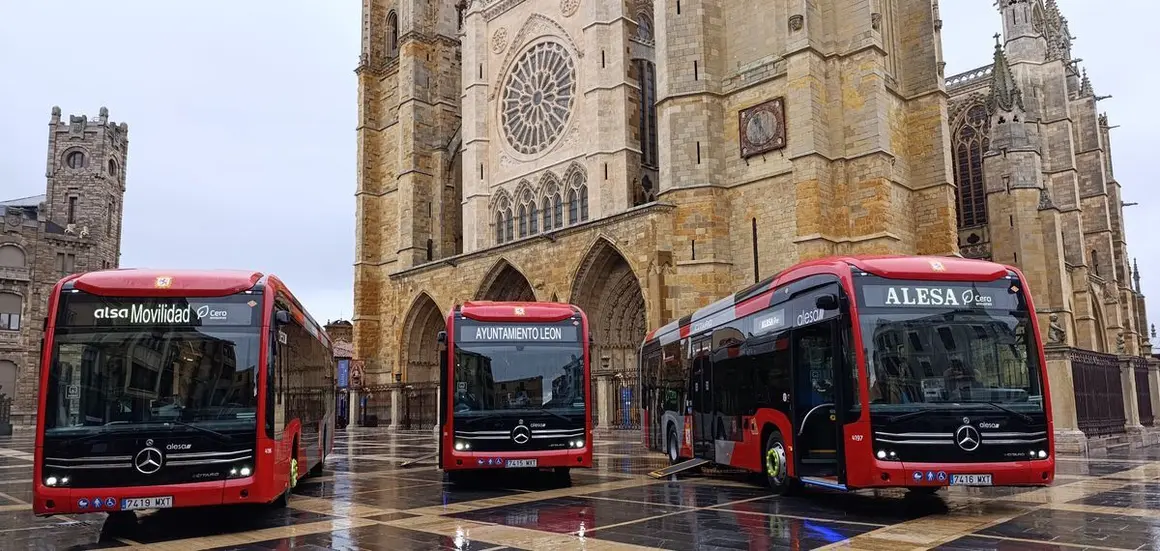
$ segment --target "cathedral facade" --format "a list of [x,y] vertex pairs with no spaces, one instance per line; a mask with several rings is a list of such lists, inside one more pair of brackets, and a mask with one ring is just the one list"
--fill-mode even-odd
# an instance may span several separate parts
[[[1018,176],[1027,188],[1005,187],[1023,161],[1013,152],[992,151],[1002,140],[975,147],[984,216],[964,221],[956,180],[963,177],[957,148],[965,111],[992,135],[994,71],[962,84],[943,75],[938,4],[929,0],[856,0],[777,2],[750,0],[363,0],[362,54],[357,68],[359,101],[354,328],[355,357],[365,362],[365,386],[437,381],[437,336],[452,305],[469,300],[557,300],[577,304],[589,315],[595,343],[592,360],[598,425],[616,424],[624,387],[632,387],[639,346],[646,332],[803,260],[838,254],[960,254],[984,256],[1028,268],[1038,302],[1052,305],[1041,314],[1043,328],[1063,326],[1067,347],[1093,347],[1099,323],[1072,301],[1088,292],[1083,257],[1097,240],[1108,270],[1125,270],[1122,234],[1094,229],[1078,238],[1079,262],[1049,264],[1049,243],[989,222],[1008,215],[1033,235],[1056,234],[1072,220],[1096,215],[1086,207],[1072,214],[1058,193],[1048,212],[1039,209],[1043,178]],[[1017,86],[1020,79],[1073,68],[1066,60],[1023,62],[1047,30],[1011,28],[1007,48],[1020,55],[1002,81]],[[1136,289],[1115,287],[1119,305],[1139,301]],[[1142,319],[1134,319],[1135,332],[1124,334],[1137,352]],[[1026,2],[1001,2],[1005,20]],[[1024,96],[1020,118],[1042,106]],[[985,115],[963,103],[982,97]],[[1141,307],[1114,318],[1126,328],[1126,315],[1143,316]],[[1040,161],[1038,175],[1058,168]],[[1051,135],[1074,131],[1058,125]]]
[[475,0],[471,1],[365,0],[360,67],[354,339],[356,357],[365,360],[365,385],[437,380],[436,336],[453,304],[474,299],[566,300],[583,308],[592,323],[598,423],[609,423],[618,383],[633,378],[638,347],[647,331],[802,260],[839,253],[945,254],[956,247],[955,199],[936,10],[929,0],[845,0],[823,10],[821,3],[748,0]]
[[36,417],[39,377],[40,345],[49,294],[57,281],[68,274],[119,267],[128,141],[128,125],[110,121],[107,109],[101,108],[95,121],[84,115],[73,115],[63,120],[59,107],[52,107],[48,130],[45,194],[0,201],[3,224],[0,228],[0,394],[11,400],[12,424],[20,426],[33,426]]

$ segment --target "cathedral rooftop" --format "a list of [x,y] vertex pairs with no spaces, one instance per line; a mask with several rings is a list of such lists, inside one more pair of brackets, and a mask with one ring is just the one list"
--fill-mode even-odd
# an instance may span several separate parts
[[46,195],[42,194],[31,196],[4,201],[0,201],[0,207],[37,207],[46,200]]

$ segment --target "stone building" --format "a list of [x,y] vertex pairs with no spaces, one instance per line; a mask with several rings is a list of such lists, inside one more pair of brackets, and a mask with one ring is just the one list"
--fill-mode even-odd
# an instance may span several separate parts
[[52,287],[61,277],[76,272],[117,267],[119,263],[129,126],[110,122],[107,109],[102,107],[96,120],[92,121],[86,116],[71,116],[63,122],[60,109],[53,106],[49,126],[45,194],[0,202],[4,217],[0,235],[0,392],[15,397],[12,407],[13,424],[30,425],[35,421],[38,379],[39,346],[48,295]]
[[358,68],[359,110],[354,339],[356,357],[366,361],[366,385],[435,381],[436,337],[451,306],[470,299],[556,299],[580,305],[592,320],[597,424],[609,425],[619,384],[630,385],[638,347],[646,331],[801,260],[841,253],[947,254],[956,249],[955,201],[937,9],[930,0],[844,0],[830,3],[753,0],[363,0],[362,52]]
[[1100,96],[1072,53],[1072,36],[1055,0],[999,0],[998,5],[1004,33],[996,36],[994,63],[947,78],[953,169],[957,190],[958,244],[962,255],[1018,265],[1030,279],[1047,341],[1057,439],[1062,448],[1108,447],[1124,434],[1133,442],[1157,442],[1157,435],[1140,425],[1152,425],[1152,412],[1160,406],[1155,363],[1143,360],[1151,354],[1147,319],[1135,264],[1127,252],[1122,189],[1113,170],[1109,117],[1099,111]]

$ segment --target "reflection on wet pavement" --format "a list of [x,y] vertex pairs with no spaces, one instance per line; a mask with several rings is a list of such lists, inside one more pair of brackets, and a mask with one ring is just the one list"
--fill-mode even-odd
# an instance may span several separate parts
[[666,464],[662,456],[643,451],[638,433],[611,433],[597,436],[594,469],[575,471],[569,481],[528,473],[495,471],[467,484],[450,485],[430,462],[403,468],[402,463],[435,450],[430,431],[394,432],[383,429],[352,428],[336,436],[335,452],[321,476],[301,480],[287,509],[250,506],[226,509],[166,510],[139,514],[135,523],[113,526],[102,513],[37,519],[31,513],[32,434],[0,437],[0,549],[238,549],[497,550],[506,549],[798,549],[839,548],[895,551],[904,549],[987,550],[1160,549],[1160,448],[1145,448],[1100,459],[1060,458],[1057,483],[1050,488],[956,488],[923,498],[892,490],[842,494],[815,490],[793,497],[776,497],[744,475],[695,473],[668,480],[653,480],[644,474]]

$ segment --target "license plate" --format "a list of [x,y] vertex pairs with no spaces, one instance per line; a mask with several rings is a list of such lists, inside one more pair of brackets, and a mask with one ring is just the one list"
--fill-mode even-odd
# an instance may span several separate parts
[[521,459],[519,460],[506,460],[506,468],[513,468],[536,467],[537,465],[537,459]]
[[952,474],[949,482],[953,485],[980,486],[992,486],[992,475],[988,474]]
[[169,508],[173,507],[173,496],[165,496],[163,497],[135,498],[124,498],[121,502],[121,510],[126,511],[132,510],[149,509]]

